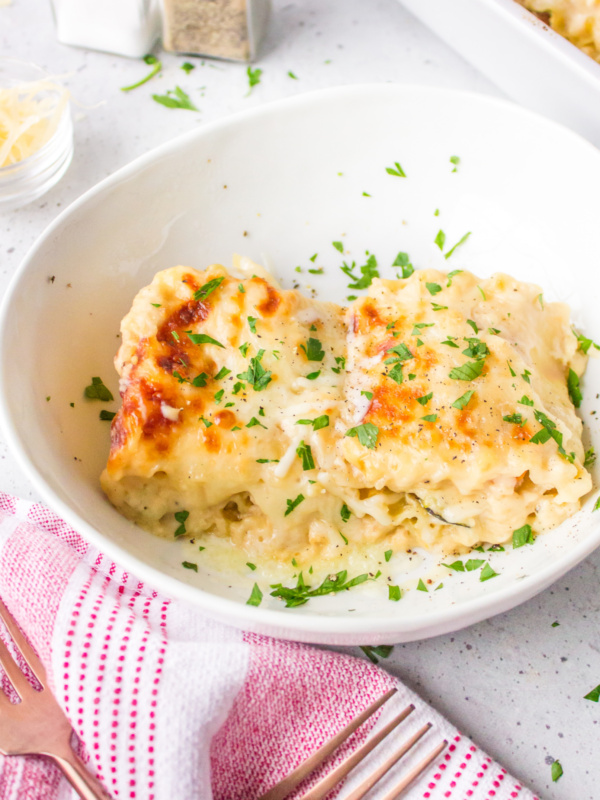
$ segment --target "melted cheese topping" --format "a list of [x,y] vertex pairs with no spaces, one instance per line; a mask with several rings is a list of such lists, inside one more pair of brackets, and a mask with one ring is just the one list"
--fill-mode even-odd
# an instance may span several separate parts
[[600,0],[518,0],[529,10],[542,14],[548,14],[550,23],[553,29],[568,39],[594,59],[600,62]]
[[[201,273],[182,266],[158,273],[151,285],[141,290],[122,324],[123,342],[116,359],[123,404],[113,422],[111,455],[101,481],[107,496],[121,513],[159,536],[216,534],[228,537],[252,557],[308,560],[331,557],[343,537],[356,545],[381,541],[397,551],[417,546],[451,551],[483,543],[505,543],[515,530],[528,522],[536,533],[559,524],[579,508],[579,499],[591,489],[591,478],[583,466],[582,423],[576,415],[565,384],[569,368],[579,375],[586,364],[571,330],[567,305],[542,302],[539,289],[500,274],[483,281],[465,271],[453,277],[429,269],[399,281],[374,280],[368,294],[346,309],[278,288],[262,271],[243,262],[245,274],[258,273],[241,281],[216,265]],[[202,287],[217,286],[203,298]]]

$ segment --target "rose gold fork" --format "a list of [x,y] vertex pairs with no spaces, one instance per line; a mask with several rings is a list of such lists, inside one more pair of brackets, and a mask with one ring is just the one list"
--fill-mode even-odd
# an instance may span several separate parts
[[0,753],[6,756],[40,755],[49,757],[60,768],[71,785],[83,800],[111,800],[99,781],[89,773],[83,763],[71,748],[72,727],[49,689],[45,669],[0,599],[0,618],[6,627],[13,641],[40,684],[40,691],[34,688],[19,667],[4,642],[0,638],[0,664],[21,701],[14,703],[0,690]]
[[[362,724],[397,692],[393,688],[372,704],[289,775],[258,800],[283,800],[326,759]],[[356,766],[405,719],[414,711],[414,705],[409,705],[332,771],[319,781],[317,785],[302,796],[301,800],[321,800]],[[432,727],[432,723],[427,723],[408,739],[381,765],[362,781],[359,785],[345,800],[361,800],[388,772],[401,758],[407,754]],[[448,743],[444,739],[403,777],[381,800],[394,800],[439,757]]]

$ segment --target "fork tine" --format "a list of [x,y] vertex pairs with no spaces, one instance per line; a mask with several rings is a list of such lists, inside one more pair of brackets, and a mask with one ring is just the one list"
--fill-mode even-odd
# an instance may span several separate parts
[[0,598],[0,618],[6,627],[12,639],[15,644],[42,687],[47,688],[47,678],[45,668],[37,655],[19,628],[16,622],[6,607],[3,601]]
[[395,688],[390,690],[368,707],[337,734],[320,747],[317,751],[285,778],[265,794],[261,796],[258,800],[283,800],[338,747],[362,724],[397,692]]
[[302,800],[321,800],[326,797],[333,788],[356,766],[414,710],[412,703],[377,733],[368,739],[365,743],[349,756],[337,767],[319,781],[315,787],[302,796]]
[[414,747],[419,740],[431,729],[433,723],[428,723],[421,728],[394,753],[378,768],[357,787],[345,800],[361,800],[373,786],[375,786],[400,759]]
[[17,664],[4,642],[0,638],[0,663],[13,687],[22,700],[28,690],[34,690],[26,677]]
[[441,754],[448,744],[447,740],[444,740],[405,776],[382,800],[394,800],[418,777],[424,772],[435,759]]

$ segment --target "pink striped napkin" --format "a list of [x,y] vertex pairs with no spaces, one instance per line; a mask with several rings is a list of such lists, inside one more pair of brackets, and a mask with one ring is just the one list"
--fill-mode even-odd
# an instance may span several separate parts
[[[216,623],[185,603],[165,598],[103,556],[45,507],[0,494],[0,594],[46,664],[55,694],[76,730],[83,756],[114,798],[133,800],[254,800],[287,774],[335,732],[393,685],[399,690],[394,700],[350,738],[338,756],[338,760],[411,702],[417,707],[389,743],[381,746],[332,797],[345,798],[362,776],[428,720],[435,724],[411,757],[415,762],[445,737],[450,745],[429,773],[404,796],[426,800],[482,798],[535,800],[533,795],[396,679],[365,660],[246,633]],[[1,800],[65,800],[74,794],[53,766],[41,758],[4,758],[0,760],[0,796]],[[373,798],[383,795],[399,777],[393,776]]]

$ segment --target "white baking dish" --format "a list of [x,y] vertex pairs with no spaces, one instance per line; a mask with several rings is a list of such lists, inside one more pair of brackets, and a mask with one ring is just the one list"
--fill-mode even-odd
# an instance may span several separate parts
[[515,100],[568,126],[600,147],[600,65],[513,0],[399,0],[409,10]]

